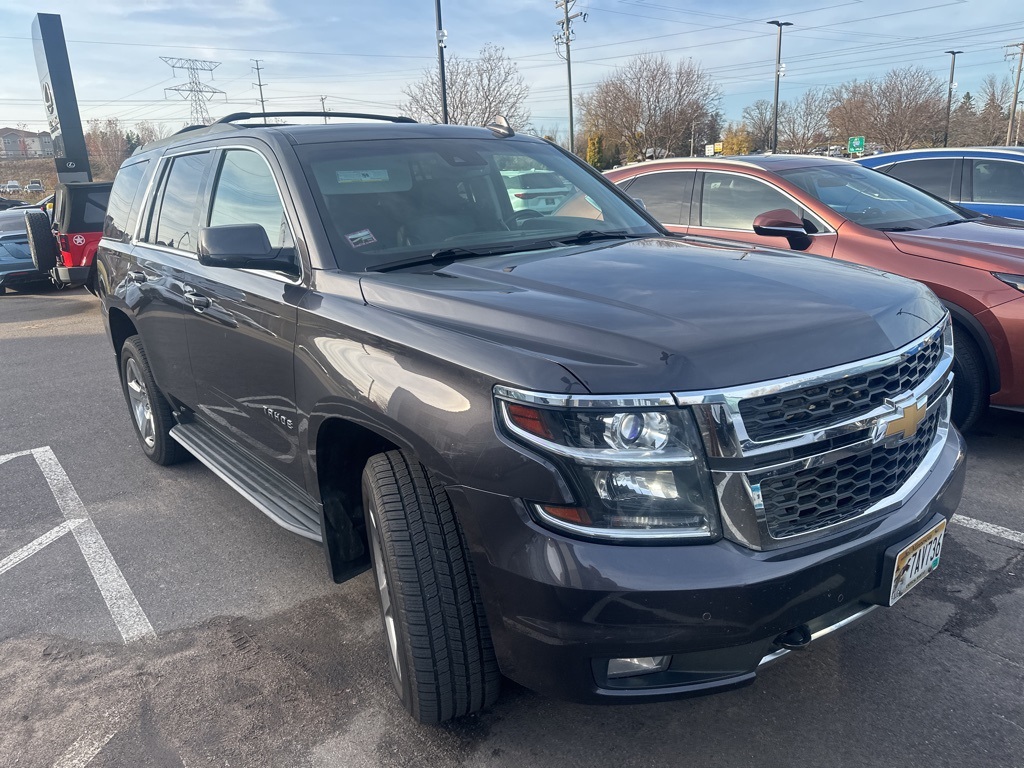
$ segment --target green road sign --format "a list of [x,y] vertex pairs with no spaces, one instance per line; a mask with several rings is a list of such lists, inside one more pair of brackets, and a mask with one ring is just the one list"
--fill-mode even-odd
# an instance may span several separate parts
[[848,154],[863,154],[865,147],[865,136],[858,136],[848,138]]

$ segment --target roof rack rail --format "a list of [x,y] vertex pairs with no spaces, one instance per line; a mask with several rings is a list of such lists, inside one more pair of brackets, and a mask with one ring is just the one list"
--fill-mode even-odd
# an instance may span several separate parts
[[215,121],[212,125],[231,123],[238,121],[257,118],[282,117],[329,117],[356,118],[385,121],[397,123],[415,123],[416,121],[411,118],[403,116],[393,116],[363,113],[338,112],[301,111],[289,112],[260,112],[256,113],[244,112],[232,113]]

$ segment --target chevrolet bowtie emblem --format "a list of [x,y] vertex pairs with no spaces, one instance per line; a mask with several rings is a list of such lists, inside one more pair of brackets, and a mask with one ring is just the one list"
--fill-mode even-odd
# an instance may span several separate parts
[[884,426],[884,432],[877,436],[876,441],[899,435],[906,439],[912,437],[916,432],[921,422],[925,418],[927,411],[927,401],[912,403],[902,407],[897,406],[897,411],[893,418],[878,424],[880,428]]

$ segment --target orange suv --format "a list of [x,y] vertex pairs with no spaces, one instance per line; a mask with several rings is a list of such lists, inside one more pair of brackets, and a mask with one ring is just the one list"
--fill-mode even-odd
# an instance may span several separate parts
[[953,419],[963,430],[972,427],[988,405],[1024,410],[1024,221],[983,216],[943,201],[900,180],[845,160],[814,156],[767,155],[724,158],[681,158],[643,163],[611,170],[605,174],[673,232],[689,236],[718,238],[796,250],[865,265],[918,280],[931,288],[949,310],[954,321],[956,351]]

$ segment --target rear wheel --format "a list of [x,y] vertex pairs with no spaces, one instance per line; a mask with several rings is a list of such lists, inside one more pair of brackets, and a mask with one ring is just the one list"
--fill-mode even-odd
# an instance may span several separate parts
[[130,410],[134,427],[144,453],[155,463],[166,466],[179,462],[188,456],[187,451],[169,435],[175,423],[169,404],[157,387],[139,336],[132,336],[125,341],[121,353],[121,377],[124,394]]
[[951,417],[956,426],[963,432],[970,430],[986,412],[989,400],[987,371],[978,346],[967,332],[954,325],[954,341],[955,355],[953,368],[954,378],[953,404]]
[[501,679],[472,567],[460,528],[444,489],[419,462],[398,450],[371,457],[363,471],[362,484],[365,516],[392,680],[404,706],[418,722],[434,724],[482,710],[497,699]]
[[25,221],[31,256],[36,269],[47,274],[57,266],[59,254],[52,231],[49,217],[44,211],[31,210],[25,212]]

